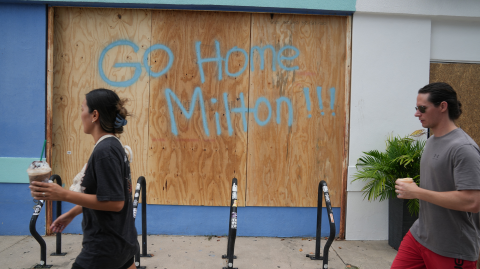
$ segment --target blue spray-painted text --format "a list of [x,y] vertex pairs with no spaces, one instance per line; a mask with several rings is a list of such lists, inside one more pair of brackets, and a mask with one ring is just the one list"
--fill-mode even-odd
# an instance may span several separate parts
[[[236,113],[241,114],[243,131],[247,132],[247,113],[252,113],[256,123],[261,126],[265,126],[270,122],[272,115],[272,107],[270,101],[264,97],[258,97],[253,108],[246,107],[243,93],[240,93],[238,99],[240,102],[239,107],[230,108],[227,93],[223,93],[223,100],[228,133],[230,137],[233,133],[233,129],[231,117],[231,113]],[[174,135],[178,135],[177,120],[175,116],[173,103],[174,102],[188,121],[193,115],[198,100],[204,131],[206,136],[210,136],[210,131],[208,125],[205,107],[205,102],[202,91],[199,87],[196,87],[193,92],[188,111],[173,91],[170,89],[165,89],[165,96],[167,103],[170,117],[171,131]],[[288,112],[288,127],[292,126],[294,121],[293,106],[291,100],[286,97],[281,97],[275,100],[276,108],[276,123],[281,125],[281,114],[282,104],[285,104]],[[215,112],[216,135],[222,135],[219,113]],[[330,88],[330,107],[332,111],[332,115],[335,116],[334,112],[335,88]],[[267,116],[261,119],[259,115],[260,106],[264,106],[267,111]],[[304,87],[304,91],[307,101],[307,110],[310,112],[310,103],[308,95],[309,89]],[[210,99],[211,104],[216,104],[218,100],[214,97]],[[317,87],[317,93],[321,95],[321,87]],[[323,104],[319,103],[320,110],[323,109]],[[307,116],[311,119],[311,113]],[[318,97],[320,101],[323,99]],[[321,114],[324,115],[323,110]]]
[[[134,68],[135,70],[133,77],[124,81],[111,81],[105,74],[103,64],[105,57],[109,51],[116,47],[125,46],[132,48],[134,52],[138,53],[139,47],[134,43],[127,40],[119,40],[107,46],[101,53],[98,63],[98,67],[101,78],[107,83],[112,86],[119,87],[128,87],[134,84],[140,77],[143,67],[150,77],[158,77],[168,72],[171,68],[174,62],[174,55],[170,48],[161,44],[156,44],[147,49],[144,54],[142,63],[138,62],[119,63],[115,63],[113,67],[118,68]],[[201,54],[201,41],[195,42],[195,48],[197,59],[197,63],[200,75],[201,82],[205,84],[205,77],[204,64],[209,63],[215,63],[217,66],[217,76],[219,81],[222,81],[224,71],[228,77],[237,77],[244,73],[247,67],[249,60],[249,55],[245,50],[235,46],[226,52],[225,58],[222,57],[220,49],[220,43],[215,40],[215,57],[209,58]],[[254,57],[255,53],[259,53],[260,63],[260,69],[264,71],[265,61],[265,50],[270,49],[272,56],[272,70],[276,71],[277,64],[282,69],[287,71],[298,70],[298,66],[287,67],[283,61],[296,59],[300,53],[296,47],[289,45],[282,47],[277,53],[272,45],[267,45],[263,47],[255,46],[251,47],[250,55],[251,71],[254,71]],[[157,72],[152,71],[151,66],[148,65],[148,58],[154,50],[161,50],[168,54],[168,64],[161,70]],[[236,72],[229,69],[228,65],[231,55],[236,52],[240,52],[244,56],[245,60],[243,66]],[[288,53],[293,54],[292,56],[284,56]]]
[[[271,70],[275,71],[279,68],[286,71],[299,70],[298,66],[292,65],[292,61],[299,57],[300,52],[296,47],[288,45],[277,49],[272,45],[258,46],[252,46],[249,53],[244,49],[235,46],[226,52],[224,58],[220,49],[220,42],[214,40],[214,46],[207,46],[214,49],[214,54],[212,55],[202,50],[202,42],[198,41],[194,43],[198,69],[201,83],[205,83],[206,65],[214,65],[216,69],[209,68],[208,70],[216,70],[216,74],[213,74],[220,82],[223,78],[223,74],[230,77],[238,77],[246,71],[249,63],[251,72],[255,71],[255,58],[259,62],[260,70],[264,70],[267,51],[271,58]],[[112,81],[105,73],[104,64],[105,58],[111,50],[117,47],[127,50],[131,49],[137,54],[140,48],[134,43],[128,40],[118,40],[107,46],[101,53],[98,63],[98,68],[101,78],[110,85],[116,87],[130,87],[140,78],[143,68],[149,76],[154,78],[164,75],[172,68],[175,58],[171,49],[163,44],[156,44],[146,49],[141,62],[130,62],[114,63],[113,68],[134,68],[134,73],[131,78],[123,81]],[[247,132],[247,113],[251,113],[256,123],[261,126],[266,126],[272,119],[272,105],[276,116],[275,120],[278,125],[282,123],[281,112],[286,110],[288,116],[284,121],[290,128],[294,123],[294,110],[292,102],[289,98],[282,96],[271,102],[265,97],[259,97],[251,108],[246,106],[243,93],[234,98],[240,102],[236,107],[230,107],[228,92],[223,94],[224,114],[229,137],[234,133],[231,116],[233,112],[241,115],[243,131]],[[174,112],[176,108],[180,110],[182,115],[188,120],[192,118],[197,103],[201,114],[203,128],[206,136],[211,136],[205,106],[204,96],[200,87],[196,87],[193,92],[190,103],[183,103],[171,89],[166,89],[165,93],[169,114],[172,134],[178,135],[177,120]],[[153,51],[161,51],[166,54],[167,63],[155,72],[148,63]],[[310,89],[306,87],[302,89],[305,96],[305,105],[308,115],[308,119],[312,117],[311,110]],[[236,58],[244,57],[243,65],[239,64],[235,70],[229,69],[229,62],[232,58],[233,53]],[[335,116],[334,108],[336,89],[332,86],[329,90],[331,116]],[[317,86],[316,91],[319,108],[322,116],[326,115],[323,110],[322,87]],[[214,118],[217,136],[222,134],[221,119],[219,112],[214,112]],[[211,98],[210,103],[215,104],[219,101],[215,98]]]

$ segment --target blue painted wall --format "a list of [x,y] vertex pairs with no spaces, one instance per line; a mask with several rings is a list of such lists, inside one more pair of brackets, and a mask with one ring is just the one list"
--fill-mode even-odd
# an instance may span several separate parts
[[45,105],[46,63],[46,5],[22,5],[0,4],[0,116],[0,157],[40,157],[45,136]]
[[[229,207],[193,206],[147,205],[147,234],[186,235],[227,235],[229,222]],[[237,236],[244,236],[294,237],[314,237],[316,234],[316,228],[317,208],[253,207],[238,207],[238,225]],[[65,229],[64,233],[81,234],[81,214]],[[323,208],[321,236],[329,236],[330,228],[327,216],[327,210]],[[142,234],[142,214],[141,210],[142,204],[139,204],[136,221],[137,233]],[[339,231],[340,208],[333,208],[336,230],[337,235]],[[75,205],[68,203],[62,203],[62,213],[69,210]]]
[[[25,163],[31,162],[31,158],[39,158],[45,135],[46,44],[46,5],[25,4],[26,1],[12,1],[0,0],[0,87],[0,169],[0,235],[29,235],[29,223],[32,216],[34,203],[30,195],[28,184],[11,182],[27,182],[26,167]],[[198,235],[227,235],[229,207],[147,205],[147,234]],[[238,236],[276,236],[280,237],[303,236],[315,236],[316,218],[316,208],[239,207],[238,212]],[[300,2],[299,7],[296,3],[283,1],[275,2],[281,8],[307,8],[306,3],[314,3],[310,12],[325,12],[314,8],[324,4],[331,4],[330,11],[335,4],[347,4],[353,1],[339,1],[325,0]],[[64,231],[68,233],[81,233],[81,218],[80,216]],[[37,221],[37,231],[41,234],[45,234],[45,214],[43,209]],[[322,225],[322,236],[329,235],[329,226],[325,210]],[[256,8],[264,4],[272,13],[276,7],[267,7],[273,2],[255,1],[258,5],[243,8]],[[340,212],[339,208],[334,208],[337,233],[339,228]],[[141,204],[136,222],[138,230],[141,234]],[[175,1],[150,1],[157,5],[162,4],[182,3]],[[62,212],[68,211],[74,205],[63,202]],[[82,1],[56,1],[66,4],[78,4]],[[211,0],[202,2],[212,4],[220,2]],[[353,12],[351,7],[338,10]],[[115,1],[93,1],[100,3],[111,3]],[[127,1],[117,1],[125,7]],[[230,5],[231,10],[242,10]],[[27,1],[30,3],[39,3],[43,1]],[[221,1],[225,4],[231,2]]]
[[[191,206],[147,205],[147,234],[186,235],[228,235],[229,207]],[[238,207],[238,236],[300,237],[315,237],[316,229],[316,208],[305,208],[257,207]],[[34,203],[28,188],[28,184],[2,183],[0,187],[0,235],[29,235],[29,225],[33,212]],[[82,234],[81,225],[82,216],[78,215],[65,230],[63,233]],[[321,236],[329,236],[330,230],[326,210],[324,207],[322,218],[322,229]],[[45,207],[38,218],[36,228],[41,235],[45,234]],[[138,208],[136,223],[138,234],[142,233],[142,203]],[[337,235],[339,230],[340,208],[333,208]],[[62,202],[62,212],[64,213],[71,209],[74,205],[70,203]],[[56,213],[56,203],[53,203],[54,207],[53,212]]]
[[[40,158],[45,134],[45,125],[46,41],[46,5],[26,5],[0,4],[0,138],[0,182],[28,182],[26,170],[33,157]],[[34,203],[28,188],[28,184],[0,183],[0,235],[22,235],[29,234],[29,223],[32,216]],[[45,234],[45,216],[43,211],[36,222],[39,233]]]
[[[34,212],[33,208],[35,204],[28,188],[29,184],[1,183],[0,186],[0,235],[30,235],[29,227],[30,221]],[[38,215],[36,229],[40,235],[45,235],[45,211],[43,208],[39,217]]]

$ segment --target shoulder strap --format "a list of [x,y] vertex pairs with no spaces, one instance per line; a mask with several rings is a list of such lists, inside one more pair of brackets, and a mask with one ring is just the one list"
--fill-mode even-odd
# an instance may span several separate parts
[[112,137],[116,138],[120,143],[124,149],[125,152],[127,156],[129,162],[131,163],[133,160],[133,152],[131,148],[127,145],[124,146],[122,142],[121,142],[119,138],[113,135],[104,135],[99,139],[92,150],[92,152],[96,145],[97,145],[102,141],[107,138]]

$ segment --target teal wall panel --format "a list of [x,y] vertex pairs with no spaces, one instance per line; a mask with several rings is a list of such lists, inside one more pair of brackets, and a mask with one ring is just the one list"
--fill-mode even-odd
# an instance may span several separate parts
[[0,159],[0,183],[29,183],[28,175],[26,171],[29,165],[34,161],[40,159],[36,158],[12,158],[4,157]]
[[242,1],[228,0],[204,0],[200,1],[184,0],[88,0],[52,0],[48,1],[26,0],[0,0],[0,2],[27,3],[42,3],[54,5],[82,6],[121,7],[159,8],[172,9],[208,10],[229,11],[266,12],[320,14],[351,15],[355,10],[356,0],[310,0],[296,1],[278,0],[274,1],[260,0],[246,0]]

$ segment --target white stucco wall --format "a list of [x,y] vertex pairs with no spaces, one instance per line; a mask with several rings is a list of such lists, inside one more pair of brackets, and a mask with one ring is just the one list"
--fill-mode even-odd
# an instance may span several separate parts
[[446,18],[432,18],[431,49],[431,60],[441,62],[459,62],[480,63],[480,18],[474,19]]
[[347,187],[347,213],[346,238],[350,240],[382,240],[387,239],[388,225],[388,202],[369,202],[363,199],[361,189],[364,185],[361,181],[351,184],[352,176],[356,172],[355,165],[362,152],[374,149],[385,150],[385,141],[388,135],[406,135],[421,127],[414,115],[414,110],[417,91],[429,82],[430,42],[431,23],[429,19],[399,16],[355,13],[353,19],[352,46],[352,67],[349,172],[349,181]]
[[356,5],[356,12],[360,12],[388,14],[422,15],[429,16],[456,16],[465,18],[468,17],[480,17],[480,1],[476,0],[399,0],[357,0]]
[[431,61],[480,63],[480,0],[407,0],[403,1],[389,0],[357,0],[356,11],[353,17],[352,42],[352,68],[349,163],[347,191],[346,240],[388,240],[388,201],[378,202],[369,202],[363,199],[363,182],[350,183],[356,170],[355,165],[362,152],[374,149],[384,150],[386,135],[405,135],[421,127],[414,115],[415,99],[419,88],[429,83],[429,65]]

